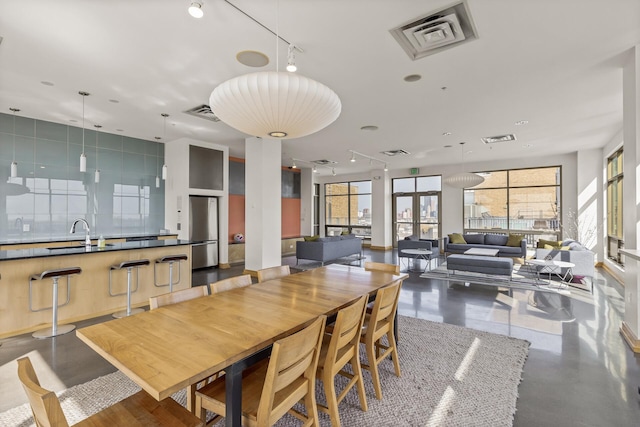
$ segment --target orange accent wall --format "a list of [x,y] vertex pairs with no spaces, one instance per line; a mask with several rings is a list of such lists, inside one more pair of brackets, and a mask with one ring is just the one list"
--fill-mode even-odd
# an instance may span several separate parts
[[301,200],[294,198],[281,198],[282,202],[281,207],[282,211],[281,216],[282,223],[281,224],[282,229],[281,230],[282,238],[299,237],[300,235],[300,214]]
[[238,233],[245,234],[245,195],[237,195],[229,194],[229,226],[228,228],[229,232],[228,241],[233,243],[233,236]]

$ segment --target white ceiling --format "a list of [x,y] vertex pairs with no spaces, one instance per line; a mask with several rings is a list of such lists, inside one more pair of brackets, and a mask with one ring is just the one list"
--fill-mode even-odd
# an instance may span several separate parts
[[[604,146],[622,127],[622,68],[628,49],[640,43],[640,0],[467,0],[479,39],[412,62],[388,31],[412,19],[451,4],[452,0],[231,0],[233,4],[305,51],[296,55],[299,73],[332,87],[342,101],[342,115],[326,129],[301,139],[283,141],[283,165],[291,165],[291,157],[304,160],[330,159],[338,162],[337,174],[370,170],[369,161],[349,162],[349,149],[387,161],[392,169],[459,162],[461,150],[442,148],[465,140],[465,158],[478,161],[560,153]],[[228,145],[231,155],[244,157],[244,135],[225,125],[186,115],[183,111],[208,102],[211,91],[219,84],[237,75],[262,70],[275,70],[277,44],[281,71],[286,64],[287,45],[222,0],[204,0],[204,18],[197,20],[187,14],[188,0],[4,0],[0,1],[0,111],[10,114],[9,107],[21,108],[19,115],[79,126],[82,118],[82,98],[77,91],[91,92],[85,105],[85,125],[101,124],[104,131],[150,140],[163,135],[162,113],[169,113],[165,143],[184,137]],[[261,70],[237,63],[235,56],[241,50],[257,50],[269,56],[271,63]],[[518,141],[485,146],[479,138],[515,132]],[[399,148],[409,151],[409,156],[389,158],[379,152]],[[409,84],[402,79],[409,74],[421,74],[423,79]],[[376,132],[359,130],[367,124],[380,127]],[[528,120],[528,125],[516,126],[518,120]]]

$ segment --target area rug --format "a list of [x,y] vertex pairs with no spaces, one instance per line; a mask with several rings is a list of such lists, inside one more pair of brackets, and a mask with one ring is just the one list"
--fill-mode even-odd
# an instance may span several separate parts
[[516,289],[532,290],[556,293],[566,295],[570,295],[569,285],[561,281],[552,275],[550,281],[547,274],[542,274],[539,279],[535,272],[531,267],[518,264],[514,264],[514,269],[511,277],[470,272],[458,271],[452,272],[447,270],[446,261],[434,269],[421,274],[420,278],[426,278],[444,280],[452,283],[471,284],[475,284]]
[[[364,373],[368,407],[368,412],[361,411],[355,390],[350,391],[340,407],[342,425],[352,427],[389,426],[427,426],[431,427],[450,426],[511,426],[516,408],[518,389],[529,346],[527,341],[457,326],[399,316],[399,351],[402,373],[401,377],[395,377],[391,360],[386,360],[381,364],[382,400],[376,400],[368,371]],[[68,389],[59,393],[63,409],[70,423],[75,423],[139,390],[123,373],[117,372]],[[0,414],[0,426],[34,426],[29,407],[25,404]],[[285,427],[300,425],[295,418],[286,416],[275,425]],[[185,399],[184,390],[173,395],[176,400],[184,405]],[[321,426],[331,426],[328,416],[321,413]],[[323,402],[325,397],[318,386],[318,401]],[[339,382],[337,388],[343,387],[345,382]]]

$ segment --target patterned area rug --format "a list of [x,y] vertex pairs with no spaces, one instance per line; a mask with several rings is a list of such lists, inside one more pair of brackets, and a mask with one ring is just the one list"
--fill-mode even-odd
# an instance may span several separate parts
[[[517,391],[529,346],[527,341],[451,325],[399,316],[399,349],[402,377],[395,377],[391,360],[385,360],[381,365],[381,379],[384,399],[378,401],[375,397],[369,373],[364,371],[366,393],[369,407],[367,412],[361,411],[355,389],[351,390],[340,406],[342,425],[353,427],[386,426],[461,426],[511,426],[516,409]],[[73,424],[139,390],[123,373],[116,372],[58,393],[69,422]],[[0,414],[0,426],[33,426],[30,408],[26,404]],[[300,425],[293,417],[285,417],[275,425],[285,427]],[[184,405],[185,396],[183,390],[172,397]],[[320,413],[322,427],[331,425],[327,415]],[[324,402],[324,395],[318,386],[318,402]],[[342,388],[346,382],[338,382],[337,388]]]
[[[552,274],[550,280],[548,274],[541,274],[539,278],[536,273],[531,267],[518,264],[514,264],[514,269],[511,277],[470,272],[458,271],[452,272],[447,270],[446,261],[434,269],[421,274],[420,277],[434,279],[445,280],[451,283],[475,284],[516,289],[531,290],[546,292],[558,293],[564,295],[570,295],[569,284],[561,281]],[[571,283],[572,288],[575,285],[583,289],[588,290],[581,284],[579,285]]]

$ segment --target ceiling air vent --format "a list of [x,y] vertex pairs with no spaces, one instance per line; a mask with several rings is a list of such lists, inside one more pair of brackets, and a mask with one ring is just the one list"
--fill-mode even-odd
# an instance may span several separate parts
[[402,149],[396,149],[398,150],[394,150],[382,151],[381,153],[386,155],[389,156],[408,155],[411,153],[407,151]]
[[194,116],[198,117],[215,122],[219,122],[220,120],[213,112],[208,105],[203,104],[203,105],[198,106],[185,111],[185,113]]
[[495,143],[504,142],[515,141],[517,137],[513,134],[504,134],[506,135],[501,135],[489,137],[484,137],[480,139],[486,144],[491,144]]
[[336,163],[338,162],[325,159],[322,159],[318,160],[314,160],[310,162],[316,164],[321,165],[327,165],[338,164]]
[[466,2],[461,2],[442,9],[428,13],[389,31],[413,61],[469,41],[477,39],[477,33]]

